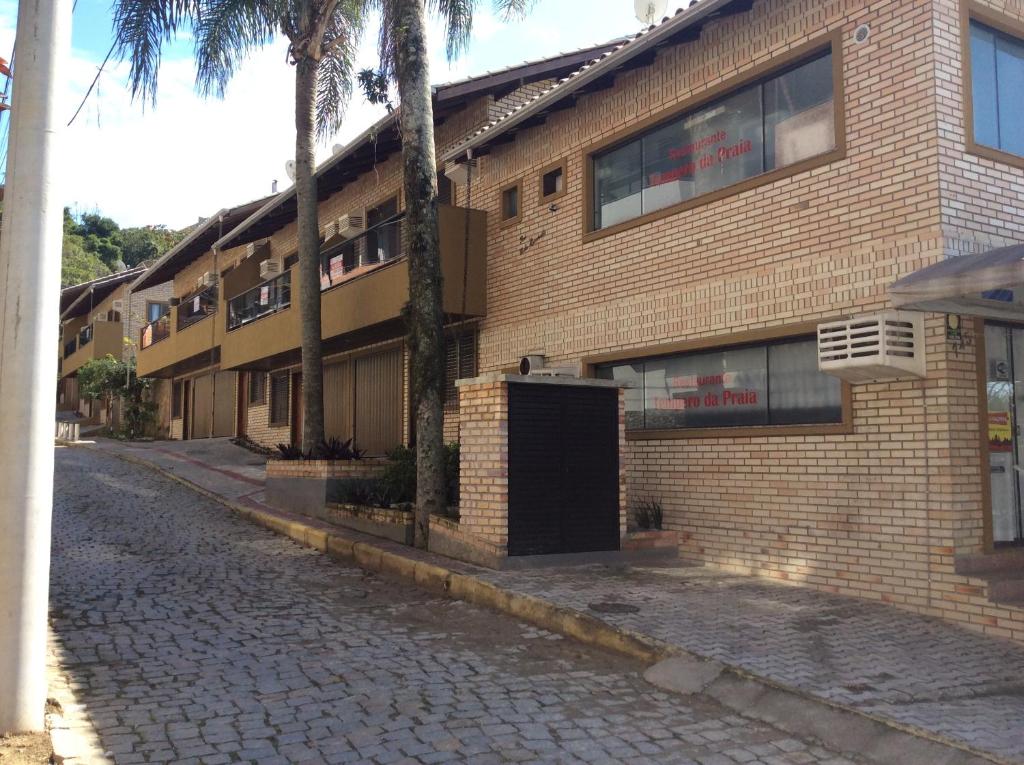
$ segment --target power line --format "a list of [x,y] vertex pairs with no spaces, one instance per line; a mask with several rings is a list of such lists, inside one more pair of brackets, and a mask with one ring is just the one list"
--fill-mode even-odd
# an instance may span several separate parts
[[116,46],[116,40],[115,40],[98,70],[97,73],[70,121],[66,124],[70,127],[77,117],[84,106],[90,95],[97,83]]

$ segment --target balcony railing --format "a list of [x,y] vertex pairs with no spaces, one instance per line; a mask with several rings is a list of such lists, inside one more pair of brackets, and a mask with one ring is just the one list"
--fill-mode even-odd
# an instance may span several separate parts
[[63,352],[63,356],[65,360],[70,356],[76,351],[77,347],[77,338],[72,338],[71,340],[64,344]]
[[344,243],[332,248],[321,255],[321,290],[326,290],[341,283],[354,274],[377,265],[397,259],[403,255],[406,236],[404,222],[405,213],[403,212],[369,229]]
[[140,331],[140,348],[144,349],[149,347],[153,344],[169,337],[171,332],[170,314],[166,314],[142,327]]
[[89,344],[93,338],[93,325],[89,324],[81,329],[78,335],[78,348],[81,348]]
[[291,273],[287,272],[269,281],[261,284],[231,299],[228,303],[228,312],[227,327],[229,331],[288,307],[290,303]]
[[185,298],[180,301],[177,312],[177,330],[180,331],[217,312],[218,292],[218,286],[213,286],[204,289]]

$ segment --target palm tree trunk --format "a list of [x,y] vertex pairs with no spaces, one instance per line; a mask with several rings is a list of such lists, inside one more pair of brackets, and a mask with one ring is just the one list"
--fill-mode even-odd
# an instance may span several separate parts
[[320,248],[314,149],[315,104],[317,84],[317,61],[307,56],[301,56],[296,65],[296,91],[295,114],[296,133],[295,178],[297,205],[298,271],[300,278],[299,303],[301,327],[301,350],[303,387],[301,448],[305,451],[313,450],[324,437],[323,375],[322,368],[320,266],[319,262]]
[[410,304],[411,392],[416,424],[417,486],[415,517],[415,543],[419,548],[427,545],[430,515],[443,509],[445,501],[443,418],[444,353],[442,287],[437,220],[437,191],[432,104],[429,77],[425,0],[399,0],[396,23],[402,34],[396,70],[400,102],[400,114],[403,146],[404,186],[409,244]]

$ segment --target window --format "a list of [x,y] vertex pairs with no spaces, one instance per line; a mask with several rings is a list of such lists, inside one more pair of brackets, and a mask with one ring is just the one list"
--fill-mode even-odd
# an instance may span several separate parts
[[262,372],[248,372],[248,401],[249,405],[254,405],[263,404],[265,400],[266,390],[266,381],[267,375]]
[[158,302],[147,302],[146,307],[146,320],[148,324],[158,320],[166,314],[168,310],[168,306],[166,303]]
[[970,62],[973,117],[973,137],[975,143],[1009,153],[1024,156],[1024,47],[1024,41],[972,20],[970,24]]
[[458,330],[446,337],[445,387],[444,402],[445,409],[450,411],[458,409],[458,396],[455,382],[459,379],[475,377],[477,373],[477,334],[475,328]]
[[593,157],[592,230],[599,230],[676,205],[829,152],[837,147],[832,53],[826,52],[760,82],[749,85],[684,114]]
[[755,345],[733,347],[603,365],[596,369],[596,377],[629,383],[625,396],[627,430],[645,430],[822,424],[842,422],[842,388],[839,379],[818,371],[816,339],[800,338]]
[[269,418],[271,426],[279,426],[288,424],[289,408],[289,375],[286,371],[270,375],[270,407]]
[[180,419],[182,416],[182,397],[184,382],[172,382],[172,391],[171,414],[172,419]]
[[520,220],[520,185],[517,183],[501,190],[500,194],[501,216],[502,223],[513,223]]
[[214,286],[197,291],[182,299],[178,306],[177,317],[177,327],[179,331],[217,312],[218,288],[215,284]]
[[541,202],[547,202],[562,195],[565,190],[565,164],[562,162],[557,165],[549,168],[542,172],[541,179]]
[[398,213],[398,200],[396,196],[380,205],[368,210],[366,219],[367,231],[365,239],[366,248],[363,257],[363,266],[386,262],[398,257],[401,253],[401,219],[396,220]]

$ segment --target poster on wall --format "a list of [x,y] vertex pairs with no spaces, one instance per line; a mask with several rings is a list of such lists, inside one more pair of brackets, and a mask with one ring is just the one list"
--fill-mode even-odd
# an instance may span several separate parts
[[1010,413],[1006,411],[1000,412],[988,412],[989,450],[995,452],[1012,452],[1012,426]]

